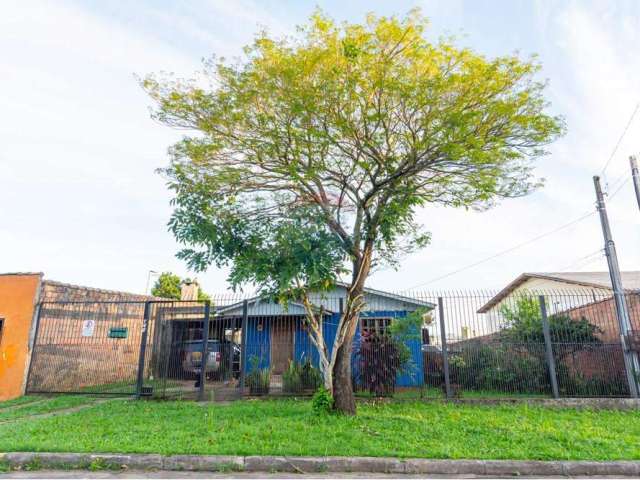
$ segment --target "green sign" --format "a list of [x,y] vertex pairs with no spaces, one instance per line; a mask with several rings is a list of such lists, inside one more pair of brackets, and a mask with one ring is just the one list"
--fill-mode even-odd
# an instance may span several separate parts
[[128,328],[126,327],[112,327],[111,329],[110,327],[108,334],[108,338],[127,338],[128,334]]

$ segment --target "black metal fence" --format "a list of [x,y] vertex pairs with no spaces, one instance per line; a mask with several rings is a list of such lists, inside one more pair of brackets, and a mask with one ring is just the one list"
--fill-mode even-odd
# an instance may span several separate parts
[[[578,292],[558,291],[548,292],[516,291],[503,295],[486,292],[451,292],[439,294],[393,294],[368,289],[353,341],[351,357],[353,389],[358,396],[394,396],[399,398],[450,397],[524,397],[539,396],[580,397],[631,396],[630,382],[638,382],[637,356],[639,348],[640,296],[634,292],[626,295],[630,331],[621,334],[615,303],[610,292],[584,289]],[[269,298],[214,297],[211,302],[45,302],[40,305],[27,385],[27,392],[68,392],[208,399],[213,400],[240,398],[244,395],[309,395],[324,383],[323,366],[333,362],[333,344],[345,307],[344,289],[327,295],[312,295],[307,302],[290,302],[284,306]]]

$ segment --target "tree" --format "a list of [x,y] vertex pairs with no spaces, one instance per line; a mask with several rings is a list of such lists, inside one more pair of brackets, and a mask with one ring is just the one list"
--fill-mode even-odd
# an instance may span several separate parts
[[[509,343],[522,344],[525,349],[530,348],[534,353],[542,357],[544,350],[539,347],[545,343],[539,299],[526,295],[519,296],[512,307],[504,304],[501,308],[501,312],[506,322],[506,326],[500,333],[500,339]],[[602,343],[598,335],[602,330],[597,326],[589,322],[587,318],[574,319],[564,313],[557,313],[548,317],[550,340],[555,343],[554,356],[561,360],[568,355],[584,348],[589,344],[598,344]]]
[[[163,171],[175,196],[170,228],[179,242],[186,246],[178,255],[197,271],[212,264],[231,267],[230,281],[235,287],[250,281],[285,298],[296,297],[305,304],[312,339],[319,349],[325,383],[333,394],[338,411],[356,413],[351,380],[352,341],[364,303],[363,290],[372,270],[383,263],[397,266],[402,256],[428,245],[430,235],[414,220],[416,209],[429,203],[468,208],[487,208],[501,198],[523,196],[541,183],[532,176],[533,161],[545,153],[544,147],[564,131],[562,119],[545,114],[544,84],[534,79],[540,67],[534,60],[521,60],[515,55],[489,59],[445,40],[434,43],[426,38],[427,22],[416,9],[403,18],[368,16],[364,24],[337,24],[318,11],[294,38],[274,39],[262,31],[245,51],[246,59],[234,63],[213,59],[205,64],[209,85],[151,74],[141,83],[158,105],[153,116],[163,124],[192,131],[170,149],[171,165]],[[330,355],[321,329],[322,315],[307,301],[310,290],[329,290],[346,269],[350,276],[344,309]]]
[[[182,283],[191,283],[192,280],[188,278],[182,279],[177,275],[170,272],[163,272],[158,278],[151,291],[152,296],[180,300],[181,298],[181,287]],[[198,290],[198,300],[203,301],[210,300],[210,296],[201,290]]]

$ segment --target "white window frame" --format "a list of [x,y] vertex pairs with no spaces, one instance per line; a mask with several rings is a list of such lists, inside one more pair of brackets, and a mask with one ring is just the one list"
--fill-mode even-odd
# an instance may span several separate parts
[[[370,316],[361,317],[360,327],[361,331],[361,334],[374,332],[378,335],[382,335],[386,333],[391,324],[393,320],[393,317],[385,316],[376,317]],[[365,325],[365,322],[374,322],[373,329],[372,329],[371,325]]]

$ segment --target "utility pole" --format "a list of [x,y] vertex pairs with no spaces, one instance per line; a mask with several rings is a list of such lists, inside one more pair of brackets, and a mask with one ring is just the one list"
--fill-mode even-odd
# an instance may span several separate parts
[[637,161],[635,156],[631,156],[629,157],[631,168],[633,181],[637,202],[640,209],[640,175],[638,170]]
[[640,372],[637,354],[628,349],[627,342],[627,337],[631,331],[631,327],[626,300],[622,284],[621,278],[614,241],[612,239],[610,227],[600,183],[600,176],[594,176],[593,179],[596,193],[597,203],[597,208],[599,213],[605,244],[605,251],[612,285],[614,293],[614,297],[624,357],[624,361],[627,379],[629,387],[630,395],[636,399],[639,395],[635,372]]

